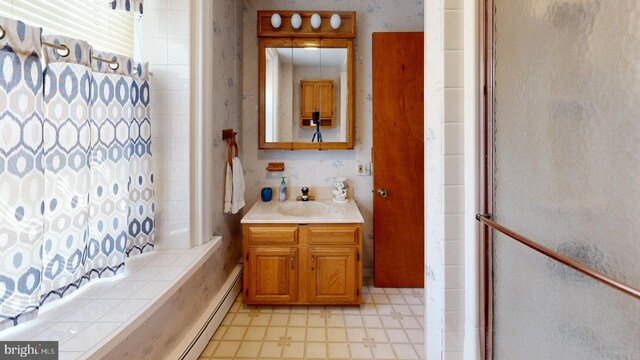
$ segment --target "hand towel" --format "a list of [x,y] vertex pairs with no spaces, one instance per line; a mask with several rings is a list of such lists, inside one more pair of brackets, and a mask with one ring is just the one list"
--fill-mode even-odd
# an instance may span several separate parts
[[232,203],[232,195],[233,191],[232,178],[232,170],[229,162],[226,162],[226,176],[225,183],[224,206],[224,213],[231,213]]
[[233,166],[232,175],[232,184],[233,188],[231,204],[231,213],[236,214],[245,204],[244,196],[245,188],[245,184],[243,171],[241,163],[239,157],[234,157],[232,162]]

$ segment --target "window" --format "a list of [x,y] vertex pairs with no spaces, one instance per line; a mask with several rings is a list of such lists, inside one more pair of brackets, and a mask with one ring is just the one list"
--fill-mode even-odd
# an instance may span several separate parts
[[11,18],[22,21],[29,25],[43,27],[43,35],[62,35],[76,38],[87,41],[95,50],[111,52],[129,56],[133,56],[134,14],[130,12],[111,10],[109,0],[0,0],[0,16]]

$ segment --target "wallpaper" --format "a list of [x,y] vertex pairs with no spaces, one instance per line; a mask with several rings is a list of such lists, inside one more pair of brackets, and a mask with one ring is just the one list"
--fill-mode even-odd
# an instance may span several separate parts
[[[243,64],[242,136],[239,140],[242,146],[242,157],[245,173],[247,210],[257,200],[260,188],[264,186],[277,187],[281,176],[286,176],[290,186],[309,186],[313,192],[313,187],[330,185],[331,179],[336,176],[348,176],[350,186],[354,191],[354,198],[365,220],[363,231],[364,269],[373,268],[373,197],[372,192],[373,176],[356,176],[357,161],[368,163],[371,159],[372,135],[372,81],[371,38],[373,32],[396,32],[423,31],[424,21],[423,0],[384,1],[364,0],[303,1],[299,0],[244,0]],[[355,83],[355,150],[320,151],[258,150],[258,61],[257,10],[285,10],[357,11],[357,27],[354,59]],[[284,172],[268,172],[264,170],[269,161],[284,161],[286,168]]]

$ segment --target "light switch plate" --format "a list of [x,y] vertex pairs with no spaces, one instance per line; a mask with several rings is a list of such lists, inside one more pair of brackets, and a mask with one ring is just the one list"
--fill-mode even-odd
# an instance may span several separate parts
[[357,161],[357,163],[356,172],[357,176],[371,176],[372,172],[372,166],[371,162],[367,162]]

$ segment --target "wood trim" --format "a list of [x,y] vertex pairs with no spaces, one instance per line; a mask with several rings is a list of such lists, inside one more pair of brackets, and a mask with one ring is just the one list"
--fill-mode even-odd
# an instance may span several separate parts
[[[261,38],[286,38],[297,37],[354,39],[356,32],[356,12],[350,11],[335,12],[329,11],[300,11],[262,10],[257,12],[257,36]],[[310,18],[315,13],[319,14],[322,20],[320,28],[316,30],[311,27],[310,22]],[[291,24],[291,17],[296,13],[300,15],[302,19],[302,26],[298,29],[294,29]],[[337,29],[333,29],[330,24],[330,19],[333,14],[338,14],[341,18],[341,26]],[[281,17],[282,21],[280,28],[276,29],[271,25],[271,17],[274,13],[278,13]]]

